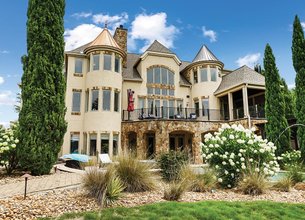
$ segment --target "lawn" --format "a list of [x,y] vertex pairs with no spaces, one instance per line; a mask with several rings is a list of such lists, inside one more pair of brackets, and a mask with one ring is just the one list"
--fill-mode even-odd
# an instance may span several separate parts
[[276,219],[290,219],[297,220],[305,219],[305,204],[293,204],[269,202],[264,201],[254,202],[230,202],[208,201],[203,202],[190,203],[174,202],[165,202],[129,208],[121,208],[123,207],[105,209],[100,212],[91,212],[66,214],[56,219],[60,219],[62,220],[75,218],[88,220],[99,219],[152,219],[186,219],[190,220],[195,219],[221,220],[236,219],[246,219],[244,220],[253,219],[269,219],[267,220]]

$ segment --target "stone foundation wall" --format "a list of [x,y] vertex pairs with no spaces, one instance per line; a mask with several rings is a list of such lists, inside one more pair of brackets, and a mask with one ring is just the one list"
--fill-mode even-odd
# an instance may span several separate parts
[[[182,120],[152,120],[148,121],[134,121],[122,122],[121,133],[121,145],[123,150],[127,150],[129,141],[128,136],[130,132],[136,132],[136,142],[137,154],[139,157],[146,158],[146,133],[155,133],[155,138],[156,156],[162,152],[167,152],[169,149],[169,137],[170,133],[175,132],[184,132],[192,135],[192,144],[191,148],[193,160],[194,163],[198,164],[202,163],[201,150],[200,145],[202,134],[209,132],[215,131],[225,122],[214,122]],[[248,127],[248,120],[246,119],[235,121],[230,123],[242,124],[244,127]],[[266,120],[251,120],[251,126],[260,123],[266,123]]]

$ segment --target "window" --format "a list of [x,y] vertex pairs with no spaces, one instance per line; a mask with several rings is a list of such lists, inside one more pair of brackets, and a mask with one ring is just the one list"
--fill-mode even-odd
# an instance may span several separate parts
[[89,155],[92,156],[96,156],[96,152],[97,140],[97,135],[95,134],[90,134],[90,150]]
[[208,81],[208,75],[207,68],[201,68],[200,70],[201,78],[201,82],[205,82]]
[[197,70],[196,68],[193,72],[193,78],[194,84],[197,83],[198,83],[198,75]]
[[71,134],[70,143],[70,153],[78,153],[79,145],[79,134]]
[[163,68],[161,68],[161,75],[162,79],[161,83],[164,84],[168,84],[168,78],[167,80],[168,73],[167,69]]
[[170,71],[168,71],[169,84],[172,85],[174,85],[174,73],[173,73]]
[[109,134],[101,134],[101,153],[109,153]]
[[202,98],[202,112],[203,116],[208,116],[209,112],[209,99],[208,98],[204,98],[203,100]]
[[154,89],[150,87],[147,87],[147,94],[154,94]]
[[195,112],[197,117],[199,117],[199,102],[197,101],[193,104],[195,104]]
[[155,94],[160,95],[160,88],[155,88]]
[[80,112],[81,92],[77,92],[73,91],[72,104],[72,112]]
[[115,91],[114,96],[114,110],[115,112],[119,112],[119,97],[120,93],[117,91]]
[[175,109],[174,110],[174,105],[175,101],[173,100],[169,100],[169,116],[170,118],[174,117]]
[[99,101],[99,90],[92,90],[92,94],[91,105],[91,110],[94,111],[98,111]]
[[88,89],[85,93],[85,112],[88,112],[89,104],[89,93]]
[[153,69],[149,69],[147,73],[147,83],[153,83]]
[[120,57],[116,56],[115,57],[115,72],[119,73],[120,71]]
[[118,140],[119,138],[118,134],[114,134],[113,137],[113,154],[114,156],[118,155]]
[[177,107],[178,113],[179,115],[183,114],[182,110],[183,112],[183,101],[182,100],[178,100],[177,103]]
[[154,71],[154,83],[159,84],[161,83],[161,76],[160,73],[161,75],[160,68],[155,68]]
[[111,90],[103,90],[103,110],[106,111],[110,111],[110,107],[111,95]]
[[165,118],[168,118],[168,109],[169,111],[168,105],[168,101],[167,100],[163,100],[163,115],[161,115]]
[[145,101],[144,98],[138,98],[138,108],[140,109],[145,108],[145,104],[144,106]]
[[176,90],[170,89],[169,92],[169,96],[174,96],[175,95],[174,92]]
[[83,60],[79,58],[75,58],[75,73],[80,73],[84,72],[82,71],[83,65]]
[[154,112],[156,116],[161,116],[160,107],[160,100],[154,100],[155,102],[155,112]]
[[168,90],[166,89],[162,89],[162,95],[166,95],[164,96],[168,95]]
[[94,55],[93,56],[93,72],[95,70],[99,70],[99,65],[100,55],[98,54]]
[[215,68],[210,68],[211,80],[212,81],[216,82],[217,80],[217,69]]
[[148,99],[148,106],[147,106],[149,109],[149,114],[154,114],[154,99]]
[[109,54],[104,54],[104,70],[111,70],[111,55]]

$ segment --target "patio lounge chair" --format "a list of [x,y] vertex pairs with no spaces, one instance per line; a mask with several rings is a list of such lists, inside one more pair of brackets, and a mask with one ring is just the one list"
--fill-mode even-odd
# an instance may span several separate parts
[[110,159],[109,154],[100,154],[98,155],[99,157],[100,163],[103,164],[110,164],[114,162]]

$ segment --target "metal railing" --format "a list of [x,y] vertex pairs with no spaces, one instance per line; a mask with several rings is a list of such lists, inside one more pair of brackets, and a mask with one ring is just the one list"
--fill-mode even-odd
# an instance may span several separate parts
[[256,105],[254,106],[249,106],[249,114],[251,118],[265,118],[265,109],[263,105]]
[[215,109],[204,109],[188,108],[166,107],[155,107],[153,108],[148,108],[136,109],[131,112],[126,111],[128,110],[123,110],[122,115],[122,120],[125,121],[148,120],[166,119],[179,120],[189,120],[212,121],[218,121],[229,120],[229,114],[223,110]]

